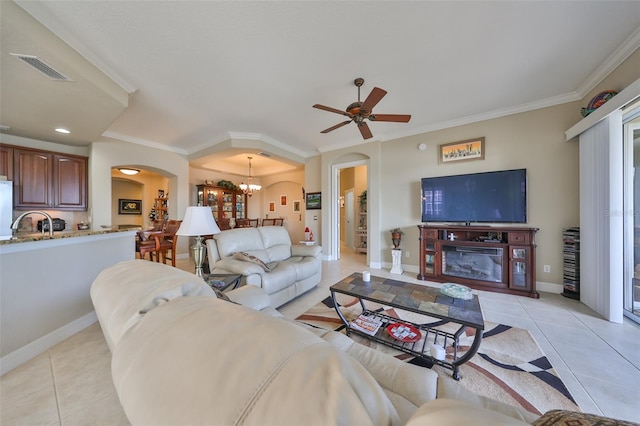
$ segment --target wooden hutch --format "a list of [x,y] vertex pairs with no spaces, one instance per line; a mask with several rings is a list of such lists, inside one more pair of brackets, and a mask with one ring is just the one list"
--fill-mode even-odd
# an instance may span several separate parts
[[197,204],[203,206],[207,206],[211,207],[212,213],[216,220],[223,219],[238,219],[247,217],[247,196],[240,190],[235,190],[202,184],[197,186]]

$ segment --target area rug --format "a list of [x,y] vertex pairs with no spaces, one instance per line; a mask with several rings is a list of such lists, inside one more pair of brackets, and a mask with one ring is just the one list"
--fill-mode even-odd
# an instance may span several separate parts
[[[486,322],[482,342],[478,352],[471,360],[460,367],[461,379],[457,383],[474,392],[524,409],[539,415],[553,409],[580,411],[573,398],[531,334],[526,330],[495,323]],[[345,333],[345,327],[334,309],[332,299],[329,297],[324,300],[300,316],[296,320],[313,326]],[[351,337],[359,343],[388,354],[406,362],[410,362],[436,371],[440,377],[451,379],[452,371],[444,367],[428,363],[390,347],[377,343],[351,332]],[[429,324],[450,332],[459,326],[439,320],[388,307],[367,302],[367,309],[378,310],[391,317],[419,324]],[[359,316],[361,308],[357,298],[338,294],[338,302],[346,319],[350,322]],[[462,334],[458,350],[459,355],[469,349],[474,336]],[[449,345],[446,349],[448,358],[454,349]],[[476,330],[468,329],[470,334]]]

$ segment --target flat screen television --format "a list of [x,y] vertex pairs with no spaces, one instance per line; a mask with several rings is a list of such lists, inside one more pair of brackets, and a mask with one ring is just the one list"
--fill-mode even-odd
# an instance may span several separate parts
[[526,223],[527,217],[527,196],[526,169],[511,170],[425,178],[421,179],[422,222],[462,222],[468,224],[473,222],[494,223]]

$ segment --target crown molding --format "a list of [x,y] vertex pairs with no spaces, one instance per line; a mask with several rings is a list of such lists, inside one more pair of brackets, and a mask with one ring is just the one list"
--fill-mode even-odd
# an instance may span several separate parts
[[188,155],[187,151],[183,149],[173,147],[162,144],[144,139],[134,137],[111,131],[107,131],[102,134],[103,138],[104,137],[121,141],[144,146],[166,151],[169,151],[181,155]]
[[591,76],[584,81],[576,91],[582,99],[601,82],[618,67],[630,56],[637,50],[640,48],[640,27],[635,32],[630,35],[596,70]]

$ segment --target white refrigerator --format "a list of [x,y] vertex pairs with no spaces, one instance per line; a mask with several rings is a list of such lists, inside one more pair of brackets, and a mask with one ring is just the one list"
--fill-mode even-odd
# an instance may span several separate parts
[[11,238],[12,234],[11,225],[13,221],[12,215],[13,215],[13,181],[0,181],[0,240],[6,240]]

